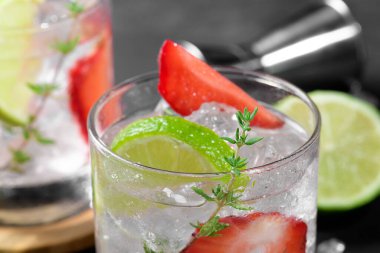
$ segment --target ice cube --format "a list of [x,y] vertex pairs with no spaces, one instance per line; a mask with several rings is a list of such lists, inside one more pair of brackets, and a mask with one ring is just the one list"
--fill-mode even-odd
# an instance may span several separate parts
[[207,127],[211,129],[219,135],[222,136],[230,136],[234,134],[237,127],[238,126],[235,114],[237,110],[233,107],[227,105],[214,102],[208,103],[203,103],[199,110],[195,111],[190,115],[184,118],[197,123]]
[[[64,99],[47,99],[46,105],[41,113],[41,117],[36,121],[37,127],[44,137],[54,140],[54,144],[50,145],[44,145],[33,141],[29,142],[24,151],[33,158],[22,166],[25,172],[22,176],[7,170],[0,170],[0,185],[10,187],[28,184],[37,184],[60,180],[70,177],[83,175],[89,173],[88,162],[88,148],[85,139],[81,136],[80,128],[72,116]],[[19,133],[10,139],[5,139],[5,143],[11,145],[22,140]],[[0,155],[11,155],[6,144],[0,150]]]
[[[249,160],[248,166],[251,167],[259,166],[270,163],[283,158],[295,152],[307,140],[308,136],[302,128],[293,122],[286,118],[282,119],[286,122],[281,128],[273,129],[268,129],[257,127],[253,127],[249,134],[248,138],[257,137],[264,137],[264,139],[252,146],[244,146],[241,150],[239,155]],[[202,104],[199,110],[195,111],[190,115],[184,118],[191,121],[198,123],[211,129],[219,135],[234,138],[236,129],[238,127],[238,123],[235,114],[237,110],[233,107],[224,104],[212,102]],[[164,102],[160,102],[157,107],[157,111],[163,112],[170,107]]]

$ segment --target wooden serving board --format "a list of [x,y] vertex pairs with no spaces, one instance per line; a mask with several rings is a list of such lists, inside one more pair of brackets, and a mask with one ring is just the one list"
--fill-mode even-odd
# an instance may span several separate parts
[[52,253],[59,252],[74,252],[88,248],[94,245],[94,235],[93,214],[92,210],[86,210],[86,211],[61,221],[44,225],[23,227],[5,226],[0,226],[0,252],[14,253],[27,252],[47,252]]

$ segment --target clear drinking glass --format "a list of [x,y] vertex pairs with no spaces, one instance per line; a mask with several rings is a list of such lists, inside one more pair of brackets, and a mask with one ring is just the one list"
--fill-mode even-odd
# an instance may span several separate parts
[[86,124],[87,115],[92,105],[112,83],[113,77],[111,46],[112,39],[109,0],[79,0],[75,1],[61,0],[29,1],[6,1],[0,5],[0,162],[0,224],[25,225],[49,222],[69,216],[89,207],[90,185],[89,151]]
[[[130,79],[110,90],[99,100],[90,113],[89,126],[92,165],[93,195],[96,229],[96,244],[98,252],[144,252],[144,244],[157,252],[182,252],[190,240],[195,230],[190,224],[199,221],[204,222],[215,209],[215,203],[207,202],[190,188],[195,185],[207,192],[220,181],[224,173],[197,174],[174,172],[148,167],[123,158],[112,152],[109,146],[115,136],[124,126],[137,119],[163,113],[166,108],[157,90],[158,77],[157,73],[151,73]],[[319,113],[313,102],[301,90],[286,82],[264,74],[227,68],[217,68],[218,71],[238,85],[285,121],[285,125],[278,129],[262,129],[255,127],[253,131],[265,139],[252,149],[243,151],[241,156],[250,158],[249,168],[243,172],[256,184],[252,187],[247,187],[242,198],[246,205],[254,207],[253,213],[276,215],[299,221],[307,227],[307,239],[305,252],[314,252],[316,236],[316,214],[318,154],[320,123]],[[217,109],[220,105],[204,104],[200,110],[186,118],[202,124],[209,125],[213,130],[226,136],[233,136],[236,128],[229,126],[232,116],[224,114],[230,109]],[[283,101],[289,99],[297,101],[306,113],[307,118],[299,120],[283,114],[275,109]],[[225,207],[220,213],[221,217],[247,216],[247,212]],[[268,226],[258,231],[249,240],[277,233]],[[268,252],[261,248],[248,252]]]

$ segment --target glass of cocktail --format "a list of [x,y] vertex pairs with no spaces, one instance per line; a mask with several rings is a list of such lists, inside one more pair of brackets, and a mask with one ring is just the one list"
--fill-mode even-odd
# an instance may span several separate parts
[[[263,74],[229,68],[219,68],[215,71],[190,55],[173,42],[165,42],[160,55],[160,72],[147,74],[130,79],[106,93],[95,105],[90,115],[89,122],[97,248],[98,252],[304,252],[312,253],[315,249],[318,152],[320,121],[318,110],[305,93],[285,81]],[[301,120],[290,118],[278,109],[295,104],[308,117]],[[236,113],[242,102],[249,112]],[[253,125],[244,121],[251,119],[254,112]],[[230,137],[221,139],[219,135]]]
[[87,115],[92,105],[112,83],[111,29],[109,0],[79,0],[75,1],[63,0],[20,0],[20,1],[0,1],[0,189],[0,224],[28,225],[49,222],[69,216],[89,207],[90,178],[89,157],[86,123]]

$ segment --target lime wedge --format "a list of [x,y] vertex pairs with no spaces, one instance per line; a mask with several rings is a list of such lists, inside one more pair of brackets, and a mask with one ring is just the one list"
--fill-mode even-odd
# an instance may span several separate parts
[[[359,207],[373,200],[378,194],[380,190],[380,115],[376,108],[366,102],[345,93],[334,91],[316,91],[309,94],[311,98],[316,104],[320,111],[322,120],[320,151],[318,195],[318,205],[321,210],[347,210]],[[311,127],[310,122],[306,121],[308,113],[304,105],[292,98],[282,100],[277,106],[278,109],[293,118],[302,125],[307,128]]]
[[118,154],[130,160],[150,167],[179,172],[201,173],[221,171],[225,171],[226,165],[223,157],[230,155],[232,150],[218,135],[211,130],[205,127],[186,120],[180,117],[166,116],[157,116],[136,121],[125,128],[115,138],[111,147]]
[[[223,171],[227,170],[227,164],[224,160],[225,156],[231,155],[234,151],[212,130],[179,117],[169,116],[158,116],[138,120],[128,125],[117,134],[113,141],[111,147],[114,152],[127,159],[143,165],[170,171],[178,172],[201,173]],[[114,215],[127,213],[131,215],[139,213],[151,207],[152,203],[130,194],[135,185],[137,189],[148,188],[176,187],[187,183],[193,183],[198,179],[190,177],[167,175],[163,173],[158,173],[148,170],[138,170],[136,166],[122,165],[111,160],[101,161],[102,157],[97,158],[96,154],[92,159],[94,169],[94,200],[97,211],[106,210],[111,211]],[[164,205],[156,204],[160,208],[165,208]],[[122,190],[127,185],[128,191]]]
[[28,107],[30,106],[30,101],[33,95],[27,86],[27,81],[33,81],[37,66],[38,60],[34,59],[28,59],[28,51],[30,51],[32,46],[31,44],[32,34],[30,30],[34,27],[35,17],[38,10],[38,4],[42,0],[0,0],[0,37],[4,38],[0,42],[0,119],[12,125],[22,125],[27,122],[29,115]]

